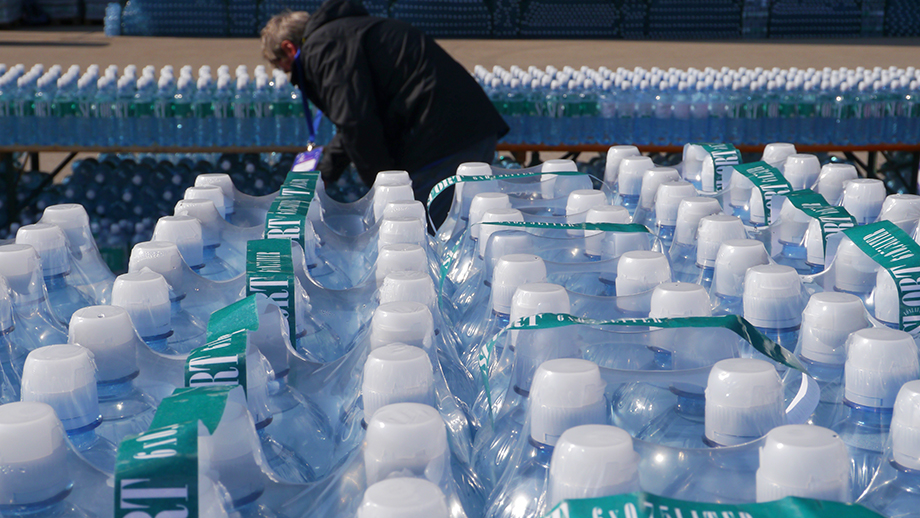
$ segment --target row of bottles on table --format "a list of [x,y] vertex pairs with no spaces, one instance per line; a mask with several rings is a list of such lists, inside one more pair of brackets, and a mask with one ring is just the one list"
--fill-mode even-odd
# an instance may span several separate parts
[[[305,146],[309,136],[304,117],[304,106],[298,89],[292,86],[284,73],[276,69],[270,76],[263,66],[256,67],[252,76],[244,65],[237,67],[233,76],[227,65],[218,67],[215,78],[209,66],[200,67],[196,80],[191,66],[181,67],[176,78],[174,67],[164,66],[158,73],[152,65],[139,69],[131,64],[120,71],[114,64],[102,70],[95,64],[82,71],[76,64],[64,70],[58,64],[47,68],[38,63],[28,70],[21,64],[0,71],[0,145],[72,145],[109,147],[142,146],[184,147],[269,146]],[[325,121],[317,129],[317,140],[324,142],[331,138],[332,125]]]
[[[200,175],[170,216],[158,220],[152,241],[134,246],[128,274],[91,283],[93,246],[77,206],[48,207],[42,224],[21,227],[16,244],[0,247],[0,274],[10,287],[0,291],[0,321],[10,322],[4,389],[21,386],[15,398],[51,404],[72,444],[97,471],[112,472],[114,459],[85,445],[124,439],[106,430],[128,420],[137,432],[174,387],[186,386],[188,354],[200,349],[216,312],[246,294],[246,247],[271,231],[272,206],[309,199],[301,232],[290,244],[294,306],[285,313],[266,299],[257,299],[259,327],[246,336],[246,405],[228,403],[221,424],[237,431],[235,439],[212,432],[228,449],[213,448],[216,483],[230,494],[218,506],[250,516],[382,516],[383,482],[429,503],[424,511],[442,516],[540,516],[561,500],[642,490],[671,498],[728,503],[767,501],[789,496],[860,502],[890,515],[912,503],[904,484],[912,481],[920,364],[912,335],[882,326],[883,274],[865,263],[853,264],[842,241],[834,259],[821,259],[824,278],[798,275],[794,245],[807,249],[806,238],[786,238],[801,225],[802,214],[783,209],[778,227],[759,226],[755,191],[732,175],[722,196],[700,195],[689,159],[679,168],[657,168],[634,149],[612,148],[600,190],[569,161],[549,161],[520,179],[458,183],[450,218],[433,239],[424,233],[424,212],[404,172],[381,172],[368,196],[348,205],[331,201],[320,182],[314,193],[294,171],[279,193],[258,199],[239,192],[226,174]],[[916,198],[880,196],[845,173],[776,144],[763,159],[843,206],[869,225],[881,216],[906,227],[920,219]],[[741,316],[785,349],[769,354],[714,323],[698,328],[659,320],[631,328],[578,325],[503,331],[510,322],[547,313],[597,319]],[[644,224],[653,234],[634,227],[546,228],[547,223]],[[460,176],[489,176],[504,173],[485,164],[464,164]],[[18,477],[33,494],[49,494],[49,480]],[[45,415],[32,402],[3,406],[4,412],[29,412]],[[627,200],[630,174],[641,182],[635,201]],[[846,284],[856,274],[874,284],[867,290]],[[762,236],[766,228],[787,240],[782,248]],[[104,407],[144,409],[107,417]],[[80,505],[85,482],[65,502]],[[674,476],[688,471],[695,475],[679,485]],[[542,223],[543,229],[496,225]],[[809,377],[792,367],[807,364]],[[42,505],[13,498],[14,505]]]
[[913,143],[920,134],[920,110],[917,99],[920,77],[914,67],[903,68],[780,69],[712,69],[627,69],[552,67],[545,68],[512,66],[509,70],[496,66],[490,71],[478,65],[473,73],[511,127],[507,142],[552,145],[621,142],[642,145],[681,145],[688,141],[709,141],[756,145],[783,139],[808,144],[859,145]]

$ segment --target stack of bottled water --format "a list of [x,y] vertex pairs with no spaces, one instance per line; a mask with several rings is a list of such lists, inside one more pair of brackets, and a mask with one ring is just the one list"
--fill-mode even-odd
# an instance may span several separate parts
[[543,38],[549,37],[566,38],[611,38],[620,37],[620,8],[616,3],[592,0],[573,2],[566,2],[550,0],[541,0],[522,3],[519,18],[519,34],[524,37]]
[[[381,171],[365,196],[350,203],[332,200],[317,172],[296,159],[278,191],[262,196],[243,193],[227,173],[198,174],[171,216],[158,218],[152,238],[132,247],[128,273],[116,277],[98,265],[98,250],[76,205],[48,207],[40,223],[19,228],[15,243],[0,247],[0,512],[44,516],[115,516],[168,499],[194,500],[201,516],[270,516],[510,518],[591,516],[660,501],[686,517],[723,503],[725,512],[755,512],[746,505],[823,507],[822,517],[846,512],[900,516],[914,510],[920,407],[920,363],[909,290],[918,280],[920,196],[887,196],[879,180],[859,179],[851,165],[825,164],[785,143],[770,143],[759,162],[743,164],[738,150],[728,144],[689,144],[676,167],[659,167],[632,146],[610,147],[603,174],[592,178],[568,160],[551,160],[533,168],[508,170],[477,162],[460,165],[446,223],[430,236],[406,171]],[[150,502],[150,488],[197,487]],[[771,505],[789,495],[806,499]]]
[[735,0],[718,0],[698,1],[676,0],[653,0],[649,7],[647,36],[653,39],[735,39],[741,35],[741,4]]
[[[284,73],[276,69],[270,75],[263,66],[255,67],[252,76],[244,65],[232,72],[228,66],[221,66],[215,72],[208,66],[199,67],[196,77],[191,66],[183,66],[177,72],[171,65],[161,68],[128,66],[121,69],[113,64],[104,70],[93,64],[83,71],[77,65],[65,70],[56,65],[47,70],[39,64],[27,71],[21,64],[3,70],[0,76],[0,127],[7,130],[0,133],[0,146],[37,146],[57,145],[68,146],[119,147],[139,145],[165,147],[304,146],[308,138],[299,90],[292,86]],[[317,140],[323,143],[332,137],[332,125],[327,121],[317,124]]]
[[391,3],[389,13],[390,17],[406,22],[420,29],[429,34],[436,34],[440,37],[451,38],[487,38],[492,36],[492,14],[487,4],[481,0],[397,0]]
[[491,71],[477,65],[474,74],[513,130],[505,138],[506,142],[553,145],[617,142],[631,142],[641,145],[679,146],[688,141],[726,141],[738,144],[765,144],[782,138],[806,144],[866,145],[916,142],[918,132],[916,95],[919,76],[915,67],[815,69],[728,69],[652,69],[563,68],[510,67],[508,71],[496,65]]

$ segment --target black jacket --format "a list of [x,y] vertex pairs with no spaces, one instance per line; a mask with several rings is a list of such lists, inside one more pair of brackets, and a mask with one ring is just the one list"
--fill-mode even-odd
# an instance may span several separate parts
[[353,162],[365,183],[371,186],[378,170],[407,169],[415,182],[421,179],[414,172],[491,136],[502,137],[509,129],[486,95],[468,72],[428,36],[409,25],[395,20],[369,16],[362,6],[351,0],[327,0],[307,21],[301,53],[304,70],[303,92],[337,127],[337,135],[326,145],[319,168],[327,181],[336,181],[349,162]]

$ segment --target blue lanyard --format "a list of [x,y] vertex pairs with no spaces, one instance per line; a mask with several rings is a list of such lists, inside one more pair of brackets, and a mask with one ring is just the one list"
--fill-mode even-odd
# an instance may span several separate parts
[[305,73],[300,58],[302,50],[298,49],[294,57],[293,65],[293,74],[295,74],[298,86],[301,91],[301,98],[306,118],[309,134],[309,143],[312,145],[316,140],[316,132],[315,128],[319,126],[323,113],[318,108],[314,118],[308,99],[304,90],[304,86],[306,83]]

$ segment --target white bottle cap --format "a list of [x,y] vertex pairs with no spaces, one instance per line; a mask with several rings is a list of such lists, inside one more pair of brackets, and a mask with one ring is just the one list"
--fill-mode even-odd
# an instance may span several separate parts
[[661,226],[665,225],[670,226],[676,225],[678,217],[679,206],[683,200],[697,197],[697,192],[693,185],[688,182],[680,179],[679,181],[667,182],[661,184],[658,189],[654,202],[657,221],[657,224]]
[[628,157],[641,156],[640,152],[637,147],[628,145],[609,146],[606,157],[604,181],[608,186],[612,186],[617,183],[619,170],[622,160]]
[[800,333],[800,353],[802,357],[812,361],[833,365],[843,365],[846,360],[846,342],[850,333],[869,326],[864,305],[859,298],[851,294],[830,291],[816,293],[811,296],[802,314],[802,325]]
[[198,220],[201,226],[203,243],[205,247],[219,245],[221,241],[221,230],[220,221],[223,221],[214,204],[211,200],[203,199],[186,199],[178,201],[174,209],[174,216],[188,216],[193,217]]
[[540,171],[543,173],[568,172],[574,172],[578,170],[574,161],[566,159],[552,159],[542,162]]
[[49,277],[70,272],[70,257],[66,237],[62,229],[53,224],[43,223],[38,223],[20,227],[16,234],[16,243],[30,245],[39,253],[44,277]]
[[756,502],[765,502],[777,500],[790,496],[844,502],[848,501],[850,490],[850,461],[846,446],[837,434],[826,428],[809,425],[786,425],[775,428],[768,433],[764,444],[759,453],[760,465],[756,473]]
[[714,267],[720,247],[724,242],[731,240],[744,240],[747,236],[742,221],[736,217],[724,214],[716,214],[710,216],[706,216],[699,220],[697,243],[697,265],[705,267]]
[[[590,189],[581,189],[572,191],[568,196],[565,209],[566,215],[570,217],[577,214],[584,216],[587,211],[593,207],[604,206],[608,204],[606,194],[602,191]],[[569,219],[569,223],[577,222]]]
[[416,478],[403,477],[383,480],[372,485],[365,491],[361,504],[356,513],[356,518],[449,518],[449,513],[445,497],[437,485],[427,480]]
[[379,304],[385,304],[395,302],[408,301],[421,303],[431,308],[435,307],[437,297],[434,282],[428,273],[414,271],[399,271],[388,274],[384,279],[379,291]]
[[566,290],[560,285],[542,282],[533,282],[519,285],[513,294],[510,311],[511,322],[519,319],[536,315],[542,313],[568,314],[571,310],[570,301]]
[[419,200],[399,200],[388,203],[384,209],[383,215],[383,219],[402,217],[411,217],[422,221],[426,221],[426,214],[424,205]]
[[834,205],[838,204],[842,196],[845,182],[859,178],[856,168],[852,165],[839,163],[830,163],[823,166],[815,189],[816,192],[822,195],[829,204]]
[[642,180],[645,172],[656,166],[648,156],[630,156],[622,159],[619,169],[618,190],[621,195],[640,195],[642,187]]
[[752,192],[754,189],[754,184],[745,176],[733,169],[729,179],[730,201],[731,206],[741,207],[749,203],[752,197]]
[[743,299],[743,317],[756,327],[771,328],[788,328],[800,325],[802,312],[805,305],[802,293],[803,289],[801,279],[793,267],[772,264],[755,266],[748,269],[744,276]]
[[89,217],[84,207],[79,204],[58,204],[46,207],[42,214],[41,222],[56,225],[64,231],[71,247],[75,249],[88,245],[92,237],[90,226]]
[[894,194],[888,196],[883,203],[879,218],[880,220],[891,221],[907,232],[911,233],[916,228],[918,220],[920,220],[920,196],[911,194]]
[[794,190],[800,190],[812,187],[817,181],[820,173],[821,167],[819,160],[815,155],[796,153],[788,156],[785,161],[784,170],[783,174]]
[[[717,192],[717,187],[715,182],[716,168],[711,156],[707,156],[702,159],[700,168],[701,190],[705,192],[712,193]],[[724,174],[723,176],[721,188],[724,189],[730,185],[731,172],[730,170],[726,178]]]
[[920,378],[920,366],[917,355],[917,346],[908,332],[885,328],[865,328],[852,333],[847,342],[847,357],[845,365],[845,399],[859,405],[878,408],[889,408],[893,407],[898,391],[902,385],[908,381]]
[[373,188],[373,212],[375,221],[379,221],[382,217],[387,204],[396,201],[401,201],[414,200],[414,193],[410,184],[384,185],[377,185],[376,182]]
[[212,436],[199,436],[199,455],[205,455],[210,461],[210,465],[217,473],[218,480],[228,491],[233,501],[237,501],[255,496],[264,490],[264,478],[260,473],[261,469],[257,451],[260,443],[253,419],[246,407],[238,402],[228,398],[219,425]]
[[761,160],[771,166],[782,170],[788,157],[796,154],[797,152],[794,145],[790,143],[768,143],[765,147]]
[[667,257],[658,252],[644,251],[631,251],[623,254],[617,263],[616,292],[617,296],[627,296],[650,291],[663,282],[671,282],[671,272]]
[[177,247],[182,257],[189,266],[194,269],[202,267],[204,263],[203,249],[204,245],[201,224],[193,216],[165,216],[158,219],[151,241],[162,241],[174,243]]
[[96,374],[98,382],[108,382],[127,378],[138,372],[136,343],[137,335],[130,317],[125,309],[117,306],[91,306],[77,310],[72,316],[68,330],[68,342],[82,346],[92,352],[97,370]]
[[793,204],[790,200],[786,199],[783,204],[780,213],[779,239],[781,243],[797,244],[803,244],[805,239],[805,235],[812,218],[796,207]]
[[491,278],[494,271],[494,267],[500,258],[506,255],[525,253],[531,253],[534,249],[534,244],[535,236],[523,230],[506,230],[506,231],[495,233],[489,238],[485,257],[483,259],[486,268],[485,272],[487,276],[486,278]]
[[844,184],[842,204],[849,214],[855,218],[858,225],[863,225],[875,222],[878,218],[887,193],[884,183],[880,180],[876,179],[861,178],[848,181]]
[[613,426],[590,424],[573,427],[562,434],[554,449],[549,469],[548,508],[552,508],[562,500],[578,498],[593,498],[634,492],[639,490],[638,468],[640,456],[634,451],[632,437],[624,430]]
[[783,385],[775,368],[768,362],[756,359],[736,358],[718,361],[710,371],[705,392],[705,436],[717,445],[730,446],[754,440],[764,435],[770,430],[785,423],[785,410]]
[[[585,221],[588,223],[603,223],[626,224],[630,222],[629,210],[624,207],[611,205],[598,205],[588,209]],[[601,231],[586,231],[593,233],[598,233]]]
[[362,386],[362,394],[364,409],[364,418],[366,422],[372,418],[378,409],[391,404],[409,402],[434,405],[433,385],[433,370],[427,352],[417,347],[396,343],[391,345],[384,345],[369,352],[365,365]]
[[540,444],[555,445],[562,433],[575,426],[590,424],[602,424],[606,423],[607,405],[604,393],[606,383],[601,379],[599,367],[590,361],[579,359],[562,358],[547,361],[540,365],[535,374],[530,395],[530,410],[531,438]]
[[371,322],[370,347],[371,351],[382,346],[397,343],[402,343],[418,347],[427,350],[431,348],[433,336],[433,317],[428,307],[420,303],[404,301],[405,302],[395,302],[379,305],[375,311]]
[[74,430],[88,426],[102,419],[99,408],[95,374],[95,367],[90,350],[76,345],[53,345],[38,348],[30,352],[26,359],[22,375],[21,395],[22,401],[36,401],[46,403],[53,408],[66,430]]
[[148,269],[137,272],[124,274],[117,277],[114,283],[112,294],[112,305],[124,308],[128,313],[139,336],[146,340],[150,338],[164,335],[171,330],[170,322],[171,306],[169,295],[169,287],[163,276]]
[[383,246],[379,250],[375,266],[376,271],[375,275],[378,283],[382,282],[386,276],[393,272],[402,271],[416,271],[428,274],[428,259],[425,251],[420,245],[403,243],[401,244],[391,244]]
[[68,472],[68,451],[65,431],[53,408],[46,404],[38,402],[14,402],[0,406],[0,499],[7,505],[17,506],[35,504],[66,495],[72,482]]
[[473,239],[479,239],[481,226],[477,224],[481,223],[483,216],[488,211],[496,209],[511,209],[511,204],[508,194],[489,192],[476,194],[472,200],[469,211],[469,224],[470,234]]
[[365,442],[364,455],[365,467],[368,485],[395,475],[422,478],[442,482],[441,477],[446,476],[450,461],[445,423],[437,410],[430,406],[417,403],[398,403],[379,408],[368,422]]
[[544,262],[540,257],[530,254],[514,254],[504,256],[499,259],[493,271],[492,282],[492,308],[495,312],[503,314],[510,314],[512,299],[516,289],[524,284],[542,282],[546,281],[546,268]]
[[39,254],[31,245],[21,244],[11,244],[7,245],[0,245],[0,276],[5,277],[14,295],[13,301],[16,306],[35,302],[46,296],[46,291],[43,280],[41,262]]
[[711,304],[708,293],[702,286],[693,283],[681,282],[672,283],[666,282],[655,287],[652,293],[649,318],[705,317],[711,316]]
[[394,217],[381,219],[378,234],[378,248],[391,244],[398,244],[402,243],[411,244],[415,244],[423,247],[427,242],[427,235],[426,226],[423,220],[412,217]]
[[[489,182],[459,182],[455,184],[454,199],[460,210],[459,215],[461,219],[469,219],[471,204],[474,197],[484,189]],[[457,176],[492,176],[493,173],[490,165],[483,162],[467,162],[459,165],[456,172]]]
[[[199,187],[216,186],[220,188],[224,196],[225,214],[233,214],[234,212],[236,189],[230,176],[225,173],[204,173],[195,177],[195,187]],[[217,201],[214,205],[217,206]]]
[[900,465],[913,470],[920,470],[920,380],[914,380],[906,383],[899,390],[894,407],[890,430],[893,460]]
[[[619,255],[617,251],[617,243],[624,234],[610,234],[600,231],[586,230],[584,234],[585,240],[585,253],[589,255],[598,256],[604,255],[608,257],[615,257]],[[585,219],[586,223],[604,223],[627,224],[632,220],[626,207],[611,205],[603,205],[589,209]]]
[[668,167],[654,167],[645,171],[642,178],[642,183],[640,197],[640,206],[646,209],[653,209],[659,186],[665,183],[674,182],[681,180],[679,173],[676,168]]
[[411,179],[408,172],[404,170],[387,170],[383,171],[379,171],[375,177],[374,183],[373,187],[405,185],[411,185]]
[[181,290],[183,272],[185,271],[183,259],[176,244],[169,241],[149,241],[136,244],[132,249],[129,259],[129,272],[138,272],[144,268],[148,268],[164,277],[169,285],[175,290]]
[[834,262],[835,274],[835,288],[849,292],[864,293],[869,293],[876,284],[876,271],[880,266],[867,255],[854,243],[848,237],[844,237],[840,242]]
[[[676,227],[674,237],[674,242],[687,245],[691,245],[696,242],[699,224],[704,217],[720,214],[722,212],[722,208],[718,200],[712,198],[698,197],[682,198],[678,207],[676,219]],[[656,212],[660,221],[661,215],[656,206]]]
[[216,185],[211,185],[207,186],[199,186],[187,188],[183,196],[186,199],[207,199],[213,202],[218,212],[223,219],[227,219],[228,209],[227,199],[222,189]]
[[[524,222],[523,214],[519,210],[511,208],[500,208],[498,209],[490,209],[483,214],[482,219],[482,223],[493,222]],[[493,233],[511,228],[498,225],[481,224],[479,234],[479,256],[484,257],[488,246],[489,238]]]

